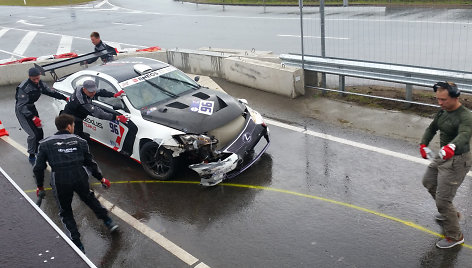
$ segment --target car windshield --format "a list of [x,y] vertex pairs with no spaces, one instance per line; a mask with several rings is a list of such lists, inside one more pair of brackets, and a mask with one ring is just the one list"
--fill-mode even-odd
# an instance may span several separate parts
[[185,74],[179,70],[175,69],[157,76],[158,71],[153,72],[149,75],[145,75],[120,83],[132,105],[137,109],[140,109],[156,103],[177,97],[179,95],[191,90],[194,90],[200,87],[196,82],[191,79]]

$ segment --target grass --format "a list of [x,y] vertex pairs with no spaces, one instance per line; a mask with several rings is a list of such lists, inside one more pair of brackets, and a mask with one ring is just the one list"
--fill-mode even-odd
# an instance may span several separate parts
[[[93,1],[91,0],[26,0],[26,6],[51,6],[68,5],[79,4]],[[0,0],[0,5],[11,6],[25,6],[24,1],[22,0]]]
[[[471,5],[472,1],[462,0],[349,0],[349,5],[429,5],[427,6],[436,5],[442,6],[447,5]],[[294,0],[183,0],[187,2],[215,4],[240,5],[298,5],[298,1]],[[326,0],[324,5],[342,5],[344,1],[340,0]],[[304,5],[310,6],[311,5],[319,5],[320,1],[308,0],[304,0]]]

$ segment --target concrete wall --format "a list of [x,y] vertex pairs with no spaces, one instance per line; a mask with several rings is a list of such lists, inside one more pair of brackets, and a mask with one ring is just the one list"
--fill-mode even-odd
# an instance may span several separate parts
[[246,58],[233,57],[235,58],[226,58],[224,61],[224,78],[229,81],[261,90],[293,98],[305,94],[303,74],[303,70],[292,67],[284,67],[279,64]]
[[[261,90],[293,98],[304,94],[304,80],[302,70],[293,67],[285,66],[275,62],[257,60],[257,52],[232,54],[228,51],[203,51],[175,49],[175,50],[152,52],[135,52],[118,54],[117,58],[119,59],[138,56],[156,59],[173,65],[187,73],[223,78],[229,81]],[[49,60],[45,61],[6,65],[0,66],[0,86],[5,85],[16,85],[27,78],[27,70],[32,67],[34,63],[44,65],[58,60]],[[59,77],[76,72],[87,67],[77,64],[55,71]],[[42,80],[49,82],[53,81],[51,75],[47,74]],[[267,58],[267,52],[259,55],[264,58]],[[93,64],[101,64],[100,60]],[[249,57],[238,56],[247,54]]]

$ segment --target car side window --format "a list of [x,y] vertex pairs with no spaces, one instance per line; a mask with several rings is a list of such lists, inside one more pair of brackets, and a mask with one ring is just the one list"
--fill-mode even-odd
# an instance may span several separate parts
[[85,80],[91,80],[96,81],[96,77],[89,75],[82,75],[84,76],[80,76],[74,79],[71,83],[72,88],[74,88],[74,89],[78,86],[82,86]]
[[[120,98],[106,97],[98,97],[97,100],[101,102],[105,103],[111,106],[118,107],[123,107],[124,109],[124,104]],[[102,78],[98,78],[97,89],[99,90],[104,89],[110,92],[116,93],[118,91],[117,90],[111,83],[106,80]]]

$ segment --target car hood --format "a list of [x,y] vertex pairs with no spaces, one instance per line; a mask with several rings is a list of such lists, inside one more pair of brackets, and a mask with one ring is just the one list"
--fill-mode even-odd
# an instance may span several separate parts
[[[212,90],[205,88],[200,89],[158,105],[150,106],[142,110],[142,117],[146,120],[170,127],[187,133],[198,134],[202,134],[219,127],[223,126],[242,114],[245,110],[245,106],[237,100],[225,93]],[[204,104],[213,103],[213,110],[211,114],[204,107],[203,111],[199,108],[201,103]]]

